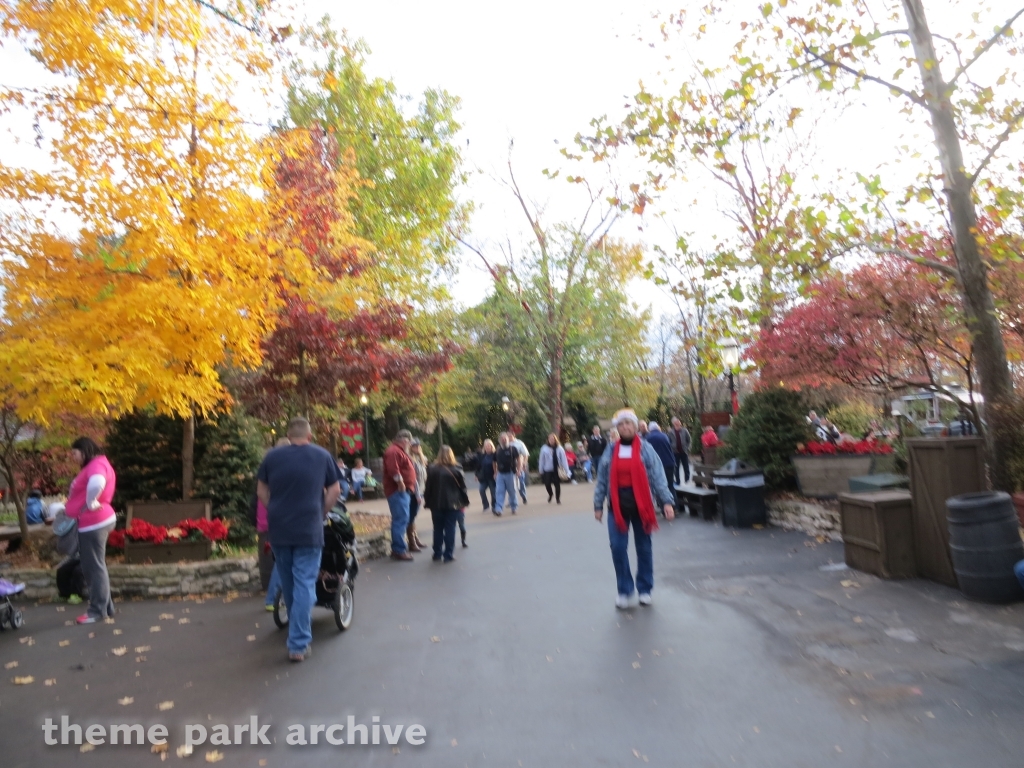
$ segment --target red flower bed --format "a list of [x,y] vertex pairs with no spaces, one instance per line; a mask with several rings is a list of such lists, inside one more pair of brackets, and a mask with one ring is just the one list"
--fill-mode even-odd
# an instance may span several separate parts
[[220,541],[226,539],[228,534],[228,527],[222,520],[186,519],[171,527],[154,525],[144,520],[134,519],[126,529],[112,531],[108,538],[108,546],[113,549],[123,549],[126,538],[129,541],[159,544],[164,542],[193,541],[207,539],[211,541]]
[[875,440],[868,439],[856,441],[842,441],[838,443],[812,441],[797,447],[797,453],[803,455],[857,455],[890,454],[894,451],[890,444]]

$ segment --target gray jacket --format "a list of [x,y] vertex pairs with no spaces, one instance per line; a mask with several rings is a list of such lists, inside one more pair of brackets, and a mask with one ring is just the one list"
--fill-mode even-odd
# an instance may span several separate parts
[[[647,441],[635,438],[633,444],[634,448],[639,445],[641,449],[641,459],[646,471],[656,511],[666,504],[675,504],[675,498],[669,487],[662,462],[654,448]],[[611,459],[614,444],[609,444],[601,458],[598,470],[594,498],[594,510],[603,509],[608,496]]]

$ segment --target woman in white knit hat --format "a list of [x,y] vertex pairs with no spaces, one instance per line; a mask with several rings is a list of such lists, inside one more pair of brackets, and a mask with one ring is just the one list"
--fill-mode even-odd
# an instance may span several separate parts
[[[651,445],[637,436],[639,420],[632,409],[621,409],[613,417],[613,426],[618,432],[618,439],[607,447],[599,465],[594,497],[595,519],[602,522],[605,500],[609,502],[610,512],[608,522],[610,543],[617,582],[616,608],[628,608],[635,589],[639,591],[639,605],[651,605],[653,584],[653,565],[651,533],[658,528],[656,510],[661,505],[667,520],[674,519],[674,500],[660,458]],[[633,527],[637,562],[635,583],[630,568],[628,555],[629,525]]]

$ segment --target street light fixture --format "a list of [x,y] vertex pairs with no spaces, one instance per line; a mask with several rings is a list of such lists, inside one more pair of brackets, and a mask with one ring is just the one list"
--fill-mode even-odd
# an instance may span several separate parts
[[720,352],[723,363],[728,373],[729,381],[730,402],[733,414],[738,413],[738,399],[736,395],[734,380],[734,371],[737,367],[739,363],[740,353],[739,345],[735,339],[730,336],[719,341]]
[[508,396],[503,396],[501,400],[501,405],[502,409],[505,414],[506,418],[506,428],[509,429],[511,428],[511,402]]
[[364,444],[365,464],[368,468],[370,457],[370,440],[368,426],[368,404],[369,400],[364,387],[360,387],[361,394],[359,400],[363,407],[364,415]]

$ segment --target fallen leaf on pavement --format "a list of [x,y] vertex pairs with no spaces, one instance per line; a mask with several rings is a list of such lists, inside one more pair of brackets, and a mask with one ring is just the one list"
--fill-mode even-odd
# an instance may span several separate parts
[[57,612],[63,612],[65,611],[65,607],[63,606],[59,606],[55,608]]
[[188,624],[190,623],[190,619],[186,617],[184,617],[178,619],[178,624]]
[[119,635],[123,634],[123,630],[120,629],[116,629],[112,631],[114,635]]
[[432,643],[439,643],[442,639],[438,636],[433,636],[430,638]]
[[156,626],[152,626],[149,631],[152,633],[153,632],[160,632],[162,628],[158,625]]
[[134,702],[134,698],[126,696],[118,700],[118,704],[124,706],[130,705]]
[[174,701],[166,701],[158,704],[158,709],[161,711],[171,710],[174,706]]
[[94,750],[95,746],[87,743],[80,746],[80,752],[83,753],[89,752]]
[[91,632],[87,635],[90,639],[95,638],[95,632]]
[[34,639],[30,636],[26,636],[28,637],[23,637],[19,639],[19,643],[25,644],[24,643],[34,644]]
[[134,648],[135,652],[139,654],[147,652],[151,650],[151,646],[139,646]]
[[34,676],[25,676],[23,677],[13,677],[12,682],[16,685],[26,685],[30,684],[34,682]]
[[215,763],[223,760],[224,756],[221,752],[215,750],[206,753],[205,758],[206,762],[211,763]]
[[159,615],[159,620],[172,620],[175,618],[174,614],[167,613],[163,613]]
[[151,749],[151,753],[155,754],[168,752],[169,745],[166,742],[162,744],[156,744],[152,745]]
[[56,678],[52,678],[44,680],[44,685],[47,686],[52,686],[56,684]]
[[13,661],[6,663],[4,666],[5,670],[7,670],[15,668],[19,665],[19,661]]
[[452,740],[451,738],[451,746],[454,747],[458,746],[458,744],[457,739],[453,738]]
[[176,756],[180,758],[186,757],[191,755],[193,751],[192,745],[180,745],[176,750]]
[[143,662],[147,660],[147,657],[144,655],[138,655],[140,656],[136,656],[135,661],[138,662]]
[[637,669],[639,669],[641,665],[640,664],[639,662],[635,661],[633,662],[632,663],[632,668]]
[[843,588],[860,588],[861,585],[858,582],[850,580],[842,580],[840,583]]
[[114,648],[110,651],[117,657],[124,656],[127,652],[127,647],[123,646],[122,647]]
[[247,641],[255,641],[256,639],[256,635],[252,634],[254,635],[248,635],[247,637]]
[[71,644],[69,640],[63,640],[58,643],[59,647],[65,647]]

